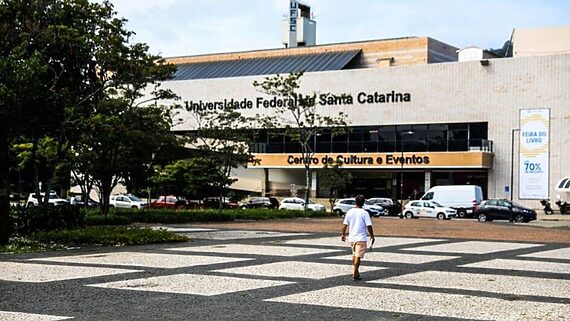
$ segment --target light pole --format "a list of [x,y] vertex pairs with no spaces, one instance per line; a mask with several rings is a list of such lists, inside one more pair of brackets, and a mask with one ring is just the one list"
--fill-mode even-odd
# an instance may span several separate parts
[[401,139],[401,157],[400,161],[401,161],[400,182],[400,218],[404,218],[403,209],[403,172],[405,159],[404,158],[404,139],[405,135],[412,135],[416,132],[412,131],[405,131],[407,132],[402,132],[400,133]]
[[514,150],[515,132],[520,131],[520,129],[518,128],[514,128],[513,130],[512,128],[511,139],[511,164],[510,183],[510,199],[511,203],[513,201],[514,177]]

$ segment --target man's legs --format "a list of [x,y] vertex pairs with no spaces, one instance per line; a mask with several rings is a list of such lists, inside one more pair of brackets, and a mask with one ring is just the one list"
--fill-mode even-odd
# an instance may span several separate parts
[[357,256],[353,256],[352,258],[353,264],[353,279],[360,279],[359,268],[361,260],[361,258]]

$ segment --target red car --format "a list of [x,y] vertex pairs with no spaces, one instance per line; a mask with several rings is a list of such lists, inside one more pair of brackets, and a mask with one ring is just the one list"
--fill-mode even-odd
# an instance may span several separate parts
[[178,197],[171,195],[167,196],[160,196],[159,199],[151,203],[151,208],[156,208],[177,209],[185,209],[190,208],[189,203],[183,198]]

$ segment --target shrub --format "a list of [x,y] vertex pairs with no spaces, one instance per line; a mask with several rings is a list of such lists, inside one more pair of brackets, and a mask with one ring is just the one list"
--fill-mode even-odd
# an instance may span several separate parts
[[86,216],[86,225],[125,225],[131,223],[154,223],[173,224],[203,222],[217,222],[239,220],[256,220],[279,219],[287,219],[301,217],[321,217],[329,215],[327,212],[314,212],[310,211],[306,212],[299,211],[270,209],[229,209],[181,210],[159,209],[145,209],[141,210],[133,209],[127,209],[123,210],[115,210],[107,215],[103,215],[90,209]]
[[17,235],[28,235],[35,232],[62,229],[68,229],[82,227],[85,225],[84,215],[77,209],[79,208],[67,205],[64,206],[30,207],[17,206],[10,209],[10,216],[13,228],[13,232]]
[[187,237],[170,232],[163,229],[154,230],[149,228],[129,227],[106,227],[100,226],[98,227],[87,227],[83,229],[78,229],[42,232],[35,233],[31,237],[34,241],[48,243],[71,244],[97,244],[114,246],[151,244],[173,242],[183,242],[188,241]]

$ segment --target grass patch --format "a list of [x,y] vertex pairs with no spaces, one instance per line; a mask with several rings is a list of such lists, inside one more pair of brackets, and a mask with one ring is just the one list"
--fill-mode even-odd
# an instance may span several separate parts
[[50,243],[74,245],[95,244],[99,245],[112,246],[139,245],[178,242],[183,242],[188,241],[187,237],[170,232],[163,229],[156,230],[148,228],[135,227],[105,226],[95,226],[82,229],[64,230],[34,233],[31,237],[33,240],[44,243]]
[[68,248],[65,245],[49,243],[44,243],[34,240],[26,238],[19,237],[17,238],[12,238],[7,245],[0,245],[0,254],[11,254],[22,253],[39,252],[47,251],[64,250]]

